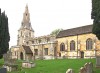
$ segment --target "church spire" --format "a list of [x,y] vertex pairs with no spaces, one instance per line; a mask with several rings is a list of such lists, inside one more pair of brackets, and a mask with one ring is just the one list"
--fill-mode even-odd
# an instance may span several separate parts
[[26,28],[30,30],[34,31],[32,28],[30,20],[30,15],[28,7],[28,5],[26,5],[25,10],[23,14],[23,17],[22,24],[20,29]]
[[22,20],[21,27],[18,31],[18,45],[26,45],[27,44],[27,40],[34,37],[34,30],[32,28],[30,20],[30,14],[28,9],[28,5],[26,5],[25,10],[23,14],[23,19]]
[[26,5],[24,14],[23,15],[23,21],[21,22],[25,23],[29,23],[30,21],[30,14],[28,9],[28,5]]

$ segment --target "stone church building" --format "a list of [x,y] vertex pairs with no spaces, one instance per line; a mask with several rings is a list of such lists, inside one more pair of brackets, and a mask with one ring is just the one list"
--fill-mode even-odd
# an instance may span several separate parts
[[100,55],[100,53],[98,53],[98,49],[100,48],[99,43],[100,45],[100,42],[96,37],[93,33],[92,35],[92,27],[94,26],[90,25],[84,26],[76,28],[64,30],[59,32],[60,33],[56,36],[49,35],[37,37],[35,37],[33,28],[32,28],[30,20],[30,14],[28,8],[28,7],[26,4],[25,11],[23,14],[23,17],[20,29],[18,31],[18,37],[17,44],[16,46],[12,46],[10,50],[11,50],[12,54],[12,58],[20,59],[24,60],[41,59],[46,59],[63,58],[95,58],[95,56]]

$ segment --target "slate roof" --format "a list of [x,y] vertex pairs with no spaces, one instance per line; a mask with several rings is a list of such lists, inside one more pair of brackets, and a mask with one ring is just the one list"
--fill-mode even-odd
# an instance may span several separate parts
[[26,54],[32,54],[32,52],[29,46],[22,45],[23,49],[25,50]]
[[65,37],[78,35],[89,33],[92,33],[92,29],[93,25],[89,25],[85,26],[74,28],[61,31],[60,31],[56,37],[56,38],[60,38]]

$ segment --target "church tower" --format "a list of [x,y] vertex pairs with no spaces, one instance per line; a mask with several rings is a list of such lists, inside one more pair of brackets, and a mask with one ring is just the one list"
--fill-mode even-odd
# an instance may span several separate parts
[[26,5],[25,10],[25,12],[23,14],[23,18],[20,29],[18,31],[18,38],[17,43],[18,47],[20,45],[27,45],[28,44],[27,40],[34,37],[34,30],[32,28],[30,20],[30,14],[28,9],[28,5]]

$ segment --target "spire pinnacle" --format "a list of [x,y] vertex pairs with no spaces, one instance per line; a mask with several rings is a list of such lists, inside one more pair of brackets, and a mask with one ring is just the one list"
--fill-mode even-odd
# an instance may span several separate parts
[[21,21],[26,23],[27,21],[29,24],[30,20],[30,14],[28,9],[28,5],[26,5],[24,14],[23,15],[23,21]]
[[26,3],[25,12],[29,12],[28,9],[28,5]]

